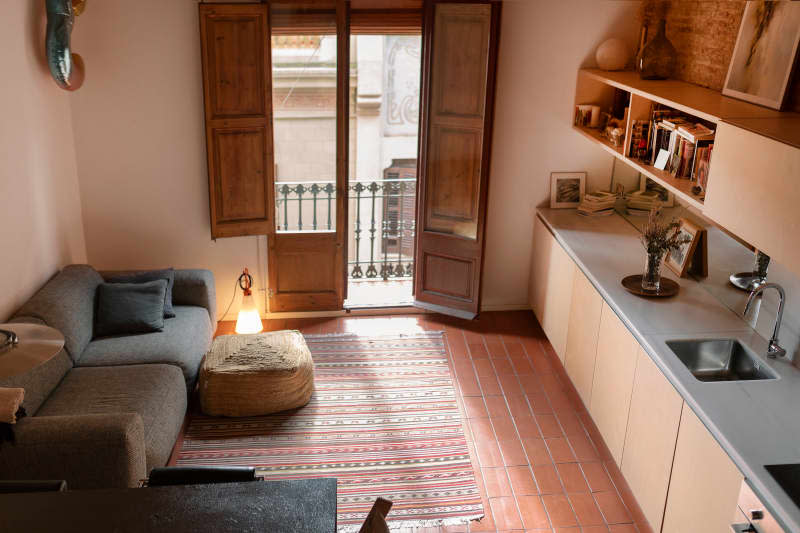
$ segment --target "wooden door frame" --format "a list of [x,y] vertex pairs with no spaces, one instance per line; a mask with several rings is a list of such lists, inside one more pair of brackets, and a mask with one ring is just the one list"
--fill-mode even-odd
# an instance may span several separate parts
[[[489,56],[487,68],[487,81],[485,114],[483,124],[484,141],[482,146],[481,169],[481,180],[478,207],[482,214],[479,218],[477,230],[480,252],[477,298],[477,308],[479,314],[482,298],[483,269],[485,254],[485,234],[488,203],[489,172],[491,165],[497,72],[500,37],[500,21],[502,6],[501,0],[425,0],[422,27],[423,58],[422,62],[420,120],[418,140],[418,170],[416,214],[418,227],[415,242],[415,263],[413,285],[413,295],[418,306],[420,302],[416,299],[421,291],[419,271],[422,265],[417,263],[419,242],[424,232],[424,215],[423,208],[427,192],[427,179],[419,179],[427,174],[428,163],[428,144],[430,116],[431,67],[433,59],[435,8],[437,4],[487,4],[491,5]],[[427,310],[441,310],[438,305],[423,305]],[[467,318],[467,313],[457,313]]]
[[349,203],[348,193],[349,185],[349,169],[350,73],[350,2],[346,0],[337,0],[336,10],[337,24],[337,168],[337,196],[344,199],[337,206],[337,264],[341,265],[343,270],[339,292],[342,296],[339,307],[343,308],[348,292],[348,239]]

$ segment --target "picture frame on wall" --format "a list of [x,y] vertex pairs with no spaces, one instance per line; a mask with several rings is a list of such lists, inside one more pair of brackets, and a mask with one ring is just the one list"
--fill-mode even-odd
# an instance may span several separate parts
[[550,208],[577,208],[585,193],[585,188],[586,172],[551,172],[551,185]]
[[671,270],[680,277],[683,277],[689,269],[699,241],[703,234],[704,230],[686,218],[679,218],[679,226],[676,231],[683,236],[689,237],[691,240],[681,245],[678,249],[669,251],[664,260],[664,264]]
[[669,208],[674,207],[674,194],[658,183],[644,175],[640,173],[639,176],[640,177],[639,190],[644,191],[652,191],[658,193],[661,206]]
[[736,43],[730,63],[722,94],[775,109],[780,109],[783,105],[793,70],[800,40],[800,2],[748,1],[743,14]]

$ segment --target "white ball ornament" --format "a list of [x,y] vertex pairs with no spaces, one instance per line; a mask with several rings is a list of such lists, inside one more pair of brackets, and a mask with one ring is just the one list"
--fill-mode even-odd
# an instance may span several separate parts
[[595,56],[598,67],[603,70],[610,71],[620,70],[624,69],[628,62],[630,56],[626,43],[622,40],[618,38],[611,38],[598,45]]

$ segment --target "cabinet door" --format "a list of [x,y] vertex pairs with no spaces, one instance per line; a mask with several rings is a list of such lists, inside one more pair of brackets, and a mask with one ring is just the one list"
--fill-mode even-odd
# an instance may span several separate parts
[[591,398],[589,407],[590,413],[615,461],[619,465],[622,457],[638,353],[640,349],[637,341],[609,306],[603,301]]
[[534,224],[533,249],[529,295],[529,302],[543,330],[563,364],[566,346],[570,307],[575,270],[575,264],[537,215]]
[[800,230],[800,221],[796,207],[800,201],[800,189],[797,185],[797,177],[800,173],[800,149],[726,123],[718,124],[710,171],[707,193],[703,213],[728,230],[767,253],[771,258],[800,275],[800,247],[796,246],[796,236]]
[[681,416],[683,400],[644,350],[639,348],[622,458],[620,468],[653,531],[658,532],[661,528]]
[[736,505],[743,477],[725,452],[688,405],[684,404],[680,424],[670,485],[667,500],[662,533],[684,533],[688,530],[706,533],[728,533]]
[[590,405],[591,395],[597,349],[597,342],[603,302],[602,298],[582,272],[576,268],[574,276],[572,296],[571,300],[565,357],[565,366],[568,374],[586,406]]

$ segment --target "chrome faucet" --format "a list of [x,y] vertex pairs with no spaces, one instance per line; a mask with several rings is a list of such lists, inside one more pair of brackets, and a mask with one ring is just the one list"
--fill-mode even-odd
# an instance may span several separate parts
[[771,358],[782,357],[786,355],[786,350],[778,345],[778,338],[785,302],[785,291],[780,285],[773,283],[762,283],[754,288],[750,293],[744,311],[744,315],[747,315],[756,296],[763,292],[766,289],[773,288],[778,291],[780,298],[773,334],[768,346],[767,357]]

